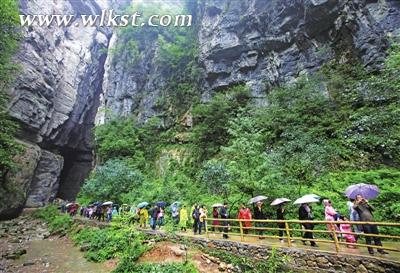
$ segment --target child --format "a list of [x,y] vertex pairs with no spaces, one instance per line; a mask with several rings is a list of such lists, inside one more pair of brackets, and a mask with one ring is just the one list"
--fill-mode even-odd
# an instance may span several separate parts
[[[345,238],[346,242],[351,244],[356,243],[356,240],[354,235],[352,234],[348,234],[348,232],[352,232],[352,229],[351,224],[347,224],[347,223],[345,224],[340,224],[340,230],[341,232],[345,232],[347,233],[342,233],[343,238]],[[344,216],[340,216],[339,221],[349,221],[348,218]],[[350,245],[346,245],[349,247],[354,248],[354,246]]]

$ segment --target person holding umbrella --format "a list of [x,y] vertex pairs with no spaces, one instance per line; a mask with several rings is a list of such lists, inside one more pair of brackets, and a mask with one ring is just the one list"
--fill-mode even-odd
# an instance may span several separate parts
[[[228,209],[228,204],[225,202],[223,206],[220,210],[221,219],[228,219],[228,214],[227,207]],[[229,238],[228,233],[228,222],[225,220],[222,221],[223,229],[223,238],[225,239]]]
[[[357,211],[360,217],[360,221],[369,222],[370,222],[374,221],[372,212],[375,210],[361,194],[358,194],[355,199],[353,208]],[[368,224],[363,224],[362,227],[365,234],[379,234],[378,228],[376,225]],[[374,241],[375,245],[379,246],[383,246],[379,237],[372,237]],[[371,245],[372,244],[371,236],[365,236],[367,245]],[[374,251],[372,247],[368,247],[368,250],[370,255],[374,255]],[[388,254],[387,252],[382,249],[378,249],[378,252],[382,254]]]
[[[254,219],[258,220],[262,220],[266,219],[266,215],[264,212],[263,207],[263,203],[262,201],[258,201],[256,204],[256,206],[254,209]],[[259,228],[257,232],[258,232],[259,236],[259,239],[264,239],[263,234],[264,232],[262,228],[264,227],[264,223],[262,222],[255,222],[255,226]]]
[[[312,207],[307,204],[309,203],[302,203],[300,207],[299,208],[299,220],[305,220],[309,221],[313,220],[313,218]],[[302,228],[305,230],[303,234],[303,238],[305,239],[309,239],[311,246],[316,247],[317,247],[317,245],[313,239],[313,234],[312,230],[314,229],[314,224],[312,223],[302,223]],[[302,240],[303,244],[306,245],[306,240]]]
[[[279,199],[275,199],[271,204],[271,206],[277,206],[277,220],[285,220],[284,213],[285,215],[285,209],[283,205],[292,200],[285,198],[277,198]],[[280,228],[279,232],[280,242],[282,243],[284,242],[283,237],[284,233],[285,225],[284,223],[278,223],[278,227]]]
[[139,214],[139,227],[147,228],[146,227],[146,225],[149,214],[147,209],[145,208],[147,207],[142,207],[141,209],[140,207]]

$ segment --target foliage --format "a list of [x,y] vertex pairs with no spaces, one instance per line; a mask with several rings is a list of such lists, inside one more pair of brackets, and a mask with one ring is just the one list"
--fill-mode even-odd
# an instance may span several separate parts
[[35,217],[44,220],[48,225],[49,231],[53,234],[66,234],[71,228],[73,224],[73,220],[72,219],[69,215],[65,214],[60,214],[58,209],[56,206],[50,205],[50,206],[39,208],[34,214]]
[[131,227],[124,225],[116,225],[102,229],[90,227],[84,228],[78,232],[72,235],[72,238],[75,243],[80,245],[84,245],[87,249],[85,256],[89,261],[100,262],[117,257],[120,257],[126,255],[130,255],[130,257],[135,257],[135,260],[148,250],[148,247],[142,244],[142,235]]
[[121,201],[121,196],[135,189],[143,183],[143,179],[142,174],[130,167],[127,161],[116,159],[111,159],[101,166],[98,166],[91,174],[83,186],[81,192],[81,196],[84,196],[92,200],[103,200]]
[[15,141],[14,136],[15,133],[18,128],[17,124],[11,118],[8,113],[7,107],[8,101],[7,90],[13,82],[15,74],[17,70],[17,66],[12,63],[11,59],[16,49],[19,37],[19,33],[16,29],[19,22],[18,19],[18,5],[17,1],[11,0],[4,0],[0,7],[0,69],[0,182],[5,180],[5,178],[8,172],[16,170],[16,165],[13,158],[22,151],[22,146]]
[[195,266],[190,263],[170,263],[156,264],[151,263],[137,264],[133,263],[128,260],[123,258],[123,260],[119,263],[117,267],[113,272],[114,273],[172,273],[197,273],[198,271]]
[[242,85],[238,85],[220,93],[216,94],[210,102],[197,105],[193,110],[193,117],[196,124],[193,130],[192,142],[195,146],[196,152],[201,160],[212,157],[218,153],[221,147],[226,145],[229,140],[228,126],[227,121],[236,115],[240,108],[245,107],[249,101],[250,95],[248,88]]

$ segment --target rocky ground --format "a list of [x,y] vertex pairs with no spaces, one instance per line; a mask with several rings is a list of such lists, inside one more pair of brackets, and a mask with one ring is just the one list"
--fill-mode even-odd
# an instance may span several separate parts
[[[29,243],[34,240],[42,240],[48,238],[50,234],[45,223],[35,219],[28,215],[25,215],[9,221],[0,222],[0,254],[1,258],[0,263],[0,272],[12,272],[14,261],[20,258],[21,256],[26,255]],[[25,266],[31,266],[34,262],[28,262],[22,265]],[[46,267],[46,263],[44,260],[45,265]]]

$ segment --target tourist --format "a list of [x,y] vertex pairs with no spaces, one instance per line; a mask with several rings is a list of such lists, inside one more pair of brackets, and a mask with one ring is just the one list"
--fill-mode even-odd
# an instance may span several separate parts
[[157,215],[157,220],[159,228],[160,230],[161,228],[161,227],[164,223],[164,208],[162,207],[160,207]]
[[188,212],[185,205],[183,205],[179,212],[179,224],[181,231],[182,231],[186,232],[187,226],[188,216]]
[[173,222],[174,225],[178,224],[180,219],[179,218],[179,209],[177,204],[176,206],[172,206],[171,209],[171,214]]
[[151,226],[154,231],[156,228],[157,223],[157,219],[159,212],[158,206],[155,205],[152,210],[151,215]]
[[[333,221],[337,220],[337,217],[338,215],[336,211],[332,206],[332,204],[330,200],[329,199],[325,199],[323,200],[323,204],[325,207],[325,220],[328,221]],[[336,225],[332,223],[328,223],[327,226],[327,230],[333,232],[334,230],[338,231],[337,225]],[[331,238],[333,237],[332,233],[330,233]]]
[[[351,224],[345,223],[341,223],[340,226],[340,231],[342,235],[346,242],[352,244],[356,243],[356,239],[354,235],[348,233],[352,233],[352,229]],[[339,221],[349,221],[349,219],[347,217],[343,216],[339,216]],[[355,247],[351,245],[347,245],[347,247],[349,247],[353,248]]]
[[144,228],[146,228],[146,224],[148,219],[149,214],[148,213],[148,209],[147,211],[146,207],[144,207],[139,210],[139,227]]
[[[349,199],[347,202],[348,211],[349,213],[349,217],[350,221],[360,221],[360,217],[358,213],[354,208],[354,199]],[[354,229],[356,233],[361,233],[363,232],[362,227],[361,225],[354,225]],[[355,236],[357,242],[358,239],[358,235]]]
[[[360,221],[369,222],[373,222],[374,220],[372,213],[374,209],[368,202],[368,200],[364,199],[361,195],[357,195],[355,200],[354,203],[354,207],[353,207],[358,213],[360,217]],[[376,225],[370,224],[363,224],[362,227],[365,234],[379,234],[378,228]],[[380,238],[376,236],[372,236],[372,240],[373,239],[376,246],[382,246],[382,244]],[[372,243],[371,236],[365,236],[367,245],[371,245]],[[372,247],[368,247],[368,250],[370,255],[374,255],[374,251]],[[387,252],[382,249],[378,249],[378,252],[382,254],[387,254]]]
[[252,225],[251,224],[252,217],[250,209],[245,206],[246,205],[242,203],[239,210],[238,217],[236,217],[240,220],[244,220],[246,221],[241,221],[241,223],[243,230],[244,234],[248,234],[249,228],[251,228]]
[[[219,218],[219,214],[218,209],[217,207],[213,207],[212,214],[214,221],[213,219],[212,225],[213,225],[211,229],[212,231],[216,231],[215,226],[219,226],[220,223],[219,222],[217,219]],[[218,230],[221,231],[221,229],[222,228],[218,227]]]
[[199,207],[196,205],[195,205],[192,212],[193,226],[193,231],[195,236],[198,231],[200,235],[201,230],[200,223],[200,214]]
[[111,206],[108,206],[106,210],[106,216],[107,214],[106,218],[106,222],[110,222],[112,218],[112,213],[113,211]]
[[[220,210],[221,219],[228,219],[228,212],[227,210],[228,206],[226,202],[225,202],[223,206]],[[222,220],[223,232],[223,238],[226,239],[230,236],[228,236],[228,231],[229,227],[228,222],[226,220]]]
[[205,230],[206,223],[207,213],[208,212],[206,207],[203,205],[202,205],[199,210],[200,215],[199,218],[199,223],[200,227],[199,230],[199,234],[201,234],[201,229],[204,229]]
[[[284,209],[283,204],[279,204],[277,208],[277,220],[285,220],[284,213],[285,215],[285,207]],[[280,238],[279,239],[282,244],[284,242],[283,238],[285,226],[285,223],[281,222],[283,223],[278,223],[278,228],[280,229],[278,234]]]
[[[302,204],[299,209],[299,220],[311,221],[313,220],[312,207],[310,206],[306,203]],[[314,228],[314,224],[312,223],[301,223],[302,227],[304,230],[303,237],[304,239],[308,239],[310,242],[311,246],[316,247],[317,247],[317,245],[314,240],[312,231]],[[303,244],[306,245],[306,240],[302,240]]]
[[[254,210],[254,219],[257,220],[265,220],[266,218],[266,216],[263,209],[263,202],[260,201],[256,203],[256,206]],[[264,233],[264,229],[263,231],[264,225],[264,223],[262,222],[257,222],[256,220],[255,225],[257,229],[257,233],[259,234],[259,238],[262,239],[264,239],[263,235]]]

